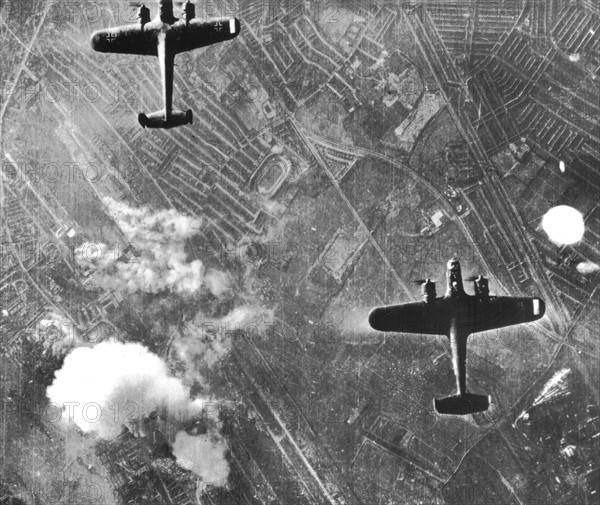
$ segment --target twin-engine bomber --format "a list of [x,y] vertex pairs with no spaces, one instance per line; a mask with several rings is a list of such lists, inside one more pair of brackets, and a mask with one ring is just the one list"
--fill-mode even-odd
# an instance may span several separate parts
[[469,394],[466,389],[466,357],[467,339],[470,334],[517,324],[539,320],[545,314],[545,302],[539,298],[490,296],[487,278],[480,276],[474,279],[475,295],[469,295],[464,291],[460,265],[458,260],[450,260],[447,267],[447,289],[444,296],[436,297],[435,283],[428,279],[422,281],[422,289],[423,301],[374,308],[369,315],[369,324],[373,329],[386,332],[411,333],[433,335],[446,335],[450,340],[453,367],[458,391],[456,395],[434,400],[434,409],[441,414],[465,415],[486,411],[490,404],[490,397],[486,395]]
[[[466,387],[466,353],[467,339],[470,334],[541,319],[545,312],[545,302],[539,298],[490,296],[487,279],[481,275],[474,279],[475,295],[469,295],[464,291],[460,265],[457,260],[450,260],[447,269],[447,291],[443,297],[436,297],[435,283],[428,279],[421,281],[423,301],[374,308],[369,315],[369,325],[378,331],[438,335],[446,335],[450,340],[453,366],[458,392],[452,396],[434,400],[434,409],[441,414],[463,415],[486,411],[490,404],[490,396],[467,393]],[[205,21],[195,19],[195,5],[188,0],[184,5],[181,19],[174,17],[172,0],[159,0],[159,13],[154,20],[150,20],[150,10],[143,4],[138,11],[138,23],[94,32],[91,37],[91,43],[94,50],[101,52],[158,56],[161,68],[164,109],[147,115],[140,112],[138,119],[143,128],[169,128],[192,123],[193,115],[191,110],[186,111],[172,110],[174,59],[177,54],[235,38],[240,32],[240,21],[234,18]]]
[[240,21],[234,18],[203,21],[195,18],[195,5],[189,1],[184,4],[181,19],[174,17],[172,0],[159,0],[159,15],[152,21],[150,17],[150,9],[142,4],[138,10],[138,23],[129,25],[96,31],[91,36],[91,46],[97,52],[158,56],[161,70],[164,109],[150,114],[139,113],[138,120],[142,127],[157,128],[169,128],[192,123],[193,115],[191,110],[186,111],[172,110],[172,103],[174,68],[174,61],[177,54],[235,38],[240,32]]

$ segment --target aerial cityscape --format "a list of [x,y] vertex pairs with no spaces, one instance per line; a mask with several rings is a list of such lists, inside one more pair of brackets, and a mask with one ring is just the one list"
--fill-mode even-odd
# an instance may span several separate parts
[[[1,262],[0,267],[0,504],[334,505],[459,504],[600,504],[600,5],[595,0],[247,0],[178,2],[114,0],[5,0],[0,7]],[[465,333],[460,360],[453,340],[428,327],[441,324],[435,312],[419,313],[412,328],[374,317],[388,307],[419,307],[451,290],[457,281],[479,315]],[[502,325],[480,306],[489,293],[495,301],[520,300],[520,305],[502,305]],[[467,391],[473,403],[457,409],[441,402]]]

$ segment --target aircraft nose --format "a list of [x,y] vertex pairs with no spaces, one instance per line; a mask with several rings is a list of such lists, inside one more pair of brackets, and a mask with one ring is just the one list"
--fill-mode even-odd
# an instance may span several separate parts
[[384,321],[384,312],[381,307],[377,307],[372,309],[369,313],[368,317],[368,321],[371,328],[375,330],[382,331],[382,325]]
[[90,38],[90,41],[91,45],[94,50],[98,50],[99,46],[101,42],[101,34],[98,32],[93,32]]

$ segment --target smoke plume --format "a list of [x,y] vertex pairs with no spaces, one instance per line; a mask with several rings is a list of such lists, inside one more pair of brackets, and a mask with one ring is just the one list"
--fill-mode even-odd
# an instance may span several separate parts
[[[201,380],[207,388],[206,377],[217,363],[231,351],[236,330],[267,331],[265,321],[273,321],[273,314],[251,301],[239,287],[234,286],[234,277],[227,272],[208,267],[199,259],[187,258],[186,245],[199,231],[202,221],[171,210],[154,211],[146,207],[134,208],[106,197],[104,203],[130,243],[118,250],[105,244],[83,244],[75,251],[79,265],[92,270],[90,281],[97,287],[125,294],[155,338],[165,343],[170,342],[169,336],[177,336],[170,347],[186,365],[190,384]],[[71,351],[47,392],[49,400],[63,408],[63,417],[71,418],[84,432],[96,432],[103,438],[114,438],[126,427],[134,434],[146,434],[157,416],[168,421],[166,437],[179,464],[199,475],[204,482],[223,484],[227,482],[229,468],[226,458],[227,444],[220,432],[219,420],[215,414],[207,415],[207,400],[190,398],[190,389],[178,378],[171,375],[165,362],[140,344],[105,341],[91,348],[79,347]],[[203,430],[189,430],[200,419]]]
[[[126,425],[133,433],[152,413],[161,412],[176,433],[173,448],[175,456],[206,481],[226,481],[229,469],[225,456],[226,443],[219,431],[219,424],[214,414],[206,416],[214,410],[205,407],[209,403],[203,399],[191,399],[189,389],[177,378],[171,375],[164,361],[140,344],[134,343],[103,342],[91,348],[81,347],[73,350],[65,359],[63,366],[55,375],[55,379],[47,391],[48,400],[63,409],[63,419],[76,423],[83,432],[95,432],[103,438],[112,439],[119,435]],[[185,427],[196,420],[202,420],[207,431],[201,438],[193,437],[184,431]]]
[[198,292],[203,288],[216,296],[220,296],[229,289],[230,277],[225,273],[206,269],[201,260],[188,261],[187,255],[184,249],[186,241],[197,233],[202,223],[199,219],[183,215],[174,210],[165,210],[153,211],[146,207],[134,208],[106,197],[104,201],[113,217],[129,241],[127,245],[116,250],[105,244],[85,243],[75,250],[77,262],[85,267],[93,264],[96,268],[94,275],[94,283],[99,287],[116,290],[127,294],[140,293],[158,293],[167,291],[182,295],[191,295]]
[[525,410],[518,416],[513,424],[515,426],[522,422],[527,422],[530,420],[532,412],[535,412],[535,408],[543,404],[550,404],[558,401],[572,395],[568,379],[571,373],[571,369],[567,368],[563,368],[554,374],[550,380],[546,382],[540,393],[535,399],[529,408]]
[[236,307],[224,317],[216,319],[206,318],[199,313],[195,319],[187,324],[183,332],[183,338],[175,342],[175,346],[178,356],[186,361],[194,363],[193,370],[202,379],[205,372],[212,369],[216,363],[226,356],[234,346],[234,339],[238,331],[243,331],[252,338],[266,338],[269,332],[269,325],[274,319],[273,311],[254,304],[250,304]]
[[229,472],[229,466],[225,458],[227,447],[223,440],[205,435],[197,436],[192,436],[187,433],[182,431],[177,433],[173,447],[174,453],[180,466],[189,470],[202,477],[203,482],[221,486],[226,485]]

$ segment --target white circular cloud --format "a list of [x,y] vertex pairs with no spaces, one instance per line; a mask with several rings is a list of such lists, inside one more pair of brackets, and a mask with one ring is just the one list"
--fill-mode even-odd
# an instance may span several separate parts
[[572,207],[564,205],[560,205],[552,208],[545,214],[542,220],[542,227],[552,241],[557,244],[562,245],[574,244],[582,239],[584,234],[585,228],[583,217],[581,213]]

